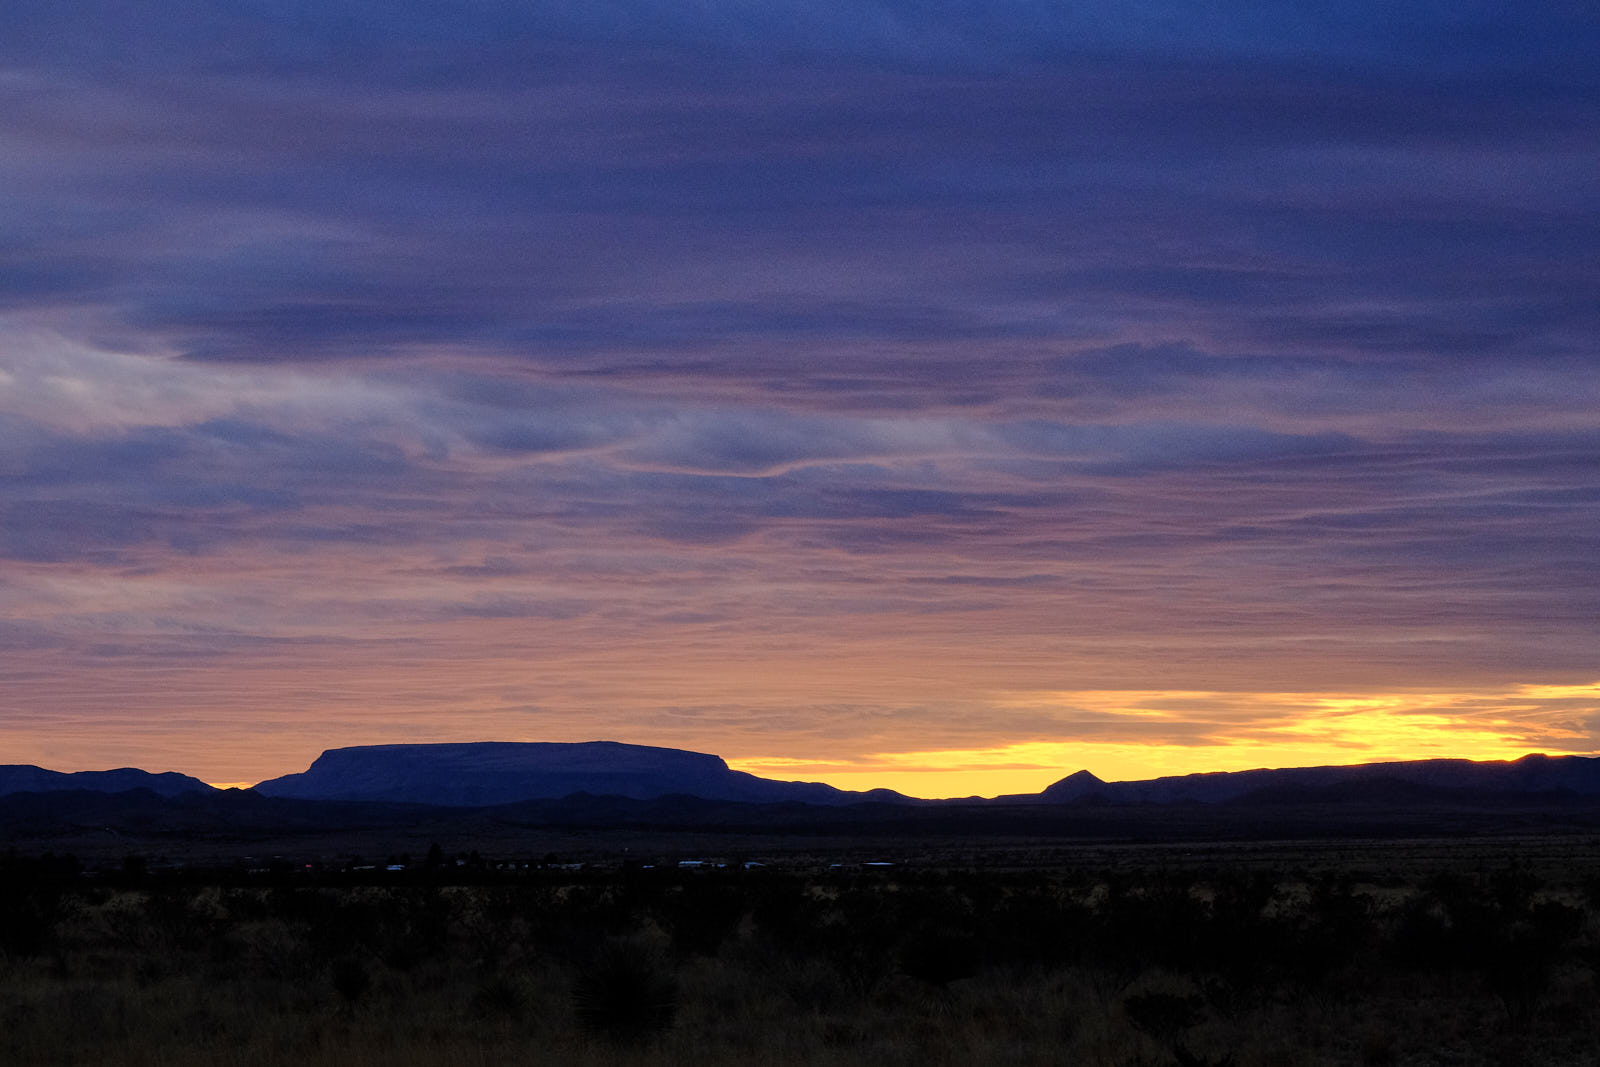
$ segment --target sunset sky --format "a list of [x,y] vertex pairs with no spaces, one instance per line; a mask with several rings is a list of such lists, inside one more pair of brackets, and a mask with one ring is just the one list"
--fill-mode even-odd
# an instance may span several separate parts
[[543,0],[237,0],[189,5],[19,0],[0,14],[0,761],[75,770],[133,765],[241,784],[303,769],[326,747],[389,742],[605,739],[711,751],[756,774],[937,796],[1033,791],[1081,767],[1109,780],[1258,766],[1600,752],[1600,11],[1590,0],[1281,3]]

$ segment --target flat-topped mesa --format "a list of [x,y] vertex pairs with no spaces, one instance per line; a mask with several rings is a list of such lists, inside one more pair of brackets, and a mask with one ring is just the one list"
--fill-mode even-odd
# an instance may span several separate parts
[[851,803],[867,798],[818,783],[778,782],[731,770],[720,757],[706,753],[605,741],[576,743],[534,742],[490,742],[359,746],[325,751],[306,771],[262,782],[255,788],[265,795],[309,799],[406,802],[450,806],[486,806],[584,793],[644,799],[683,793],[710,799],[767,802],[798,801],[821,804]]
[[347,775],[380,766],[395,769],[486,773],[539,771],[550,773],[729,774],[727,763],[716,755],[661,747],[637,745],[608,741],[592,741],[579,743],[537,742],[475,742],[357,746],[326,750],[305,774]]

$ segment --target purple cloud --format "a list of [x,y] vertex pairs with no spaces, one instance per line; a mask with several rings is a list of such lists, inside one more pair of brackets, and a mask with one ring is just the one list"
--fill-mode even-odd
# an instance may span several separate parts
[[[1600,528],[1600,360],[1595,351],[1600,21],[1574,5],[1348,5],[1295,11],[1009,2],[938,13],[890,0],[867,4],[554,5],[483,1],[451,7],[220,3],[179,14],[29,3],[9,14],[0,61],[0,586],[12,606],[0,642],[51,652],[15,696],[67,722],[179,659],[194,666],[147,701],[192,709],[223,689],[259,717],[383,707],[445,736],[453,720],[491,731],[615,708],[616,722],[670,741],[666,707],[710,709],[693,729],[749,729],[889,746],[933,723],[950,744],[1047,731],[1128,738],[1121,718],[1000,713],[1001,688],[1289,692],[1303,686],[1591,683]],[[1175,745],[1215,738],[1215,700],[1160,735]]]

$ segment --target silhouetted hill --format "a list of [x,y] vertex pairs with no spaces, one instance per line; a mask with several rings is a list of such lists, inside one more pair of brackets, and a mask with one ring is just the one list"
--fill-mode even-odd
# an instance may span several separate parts
[[1600,757],[1530,755],[1514,761],[1474,761],[1450,759],[1192,774],[1137,781],[1103,783],[1083,770],[1060,780],[1037,796],[1045,803],[1078,803],[1092,796],[1117,804],[1165,805],[1183,803],[1219,804],[1250,797],[1264,804],[1275,797],[1296,802],[1311,798],[1400,802],[1406,797],[1443,796],[1445,791],[1459,799],[1507,794],[1600,796]]
[[1081,801],[1090,797],[1105,796],[1107,784],[1089,771],[1081,770],[1054,783],[1038,794],[1038,799],[1050,803],[1073,801]]
[[475,743],[362,746],[327,750],[304,772],[265,781],[254,787],[263,795],[306,799],[383,801],[481,807],[583,793],[641,799],[685,793],[702,799],[759,803],[794,801],[817,805],[851,804],[871,799],[913,804],[911,799],[885,789],[866,794],[844,791],[824,784],[774,781],[731,770],[719,756],[682,750],[608,742],[562,743],[481,742]]
[[0,765],[0,796],[23,792],[49,792],[83,790],[105,793],[118,793],[143,788],[162,796],[175,796],[191,792],[205,793],[216,792],[215,788],[200,780],[174,772],[153,773],[134,768],[66,773],[49,770],[32,765]]

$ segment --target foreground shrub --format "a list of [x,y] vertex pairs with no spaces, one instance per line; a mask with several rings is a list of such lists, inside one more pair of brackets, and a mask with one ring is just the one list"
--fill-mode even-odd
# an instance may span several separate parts
[[355,1005],[365,997],[371,985],[371,977],[365,965],[358,959],[348,956],[342,956],[331,962],[330,975],[332,986],[344,1003],[348,1005]]
[[976,939],[964,931],[944,928],[918,930],[910,935],[902,946],[899,955],[900,969],[911,977],[941,987],[957,980],[972,977],[978,970],[980,948]]
[[651,948],[634,941],[617,941],[606,944],[590,962],[580,968],[574,979],[572,995],[576,1017],[586,1032],[622,1043],[639,1043],[666,1032],[673,1024],[678,1004],[678,985],[675,977]]
[[1147,992],[1127,997],[1124,1001],[1124,1011],[1134,1028],[1168,1047],[1178,1044],[1183,1034],[1202,1020],[1201,1001],[1195,997],[1162,992]]

